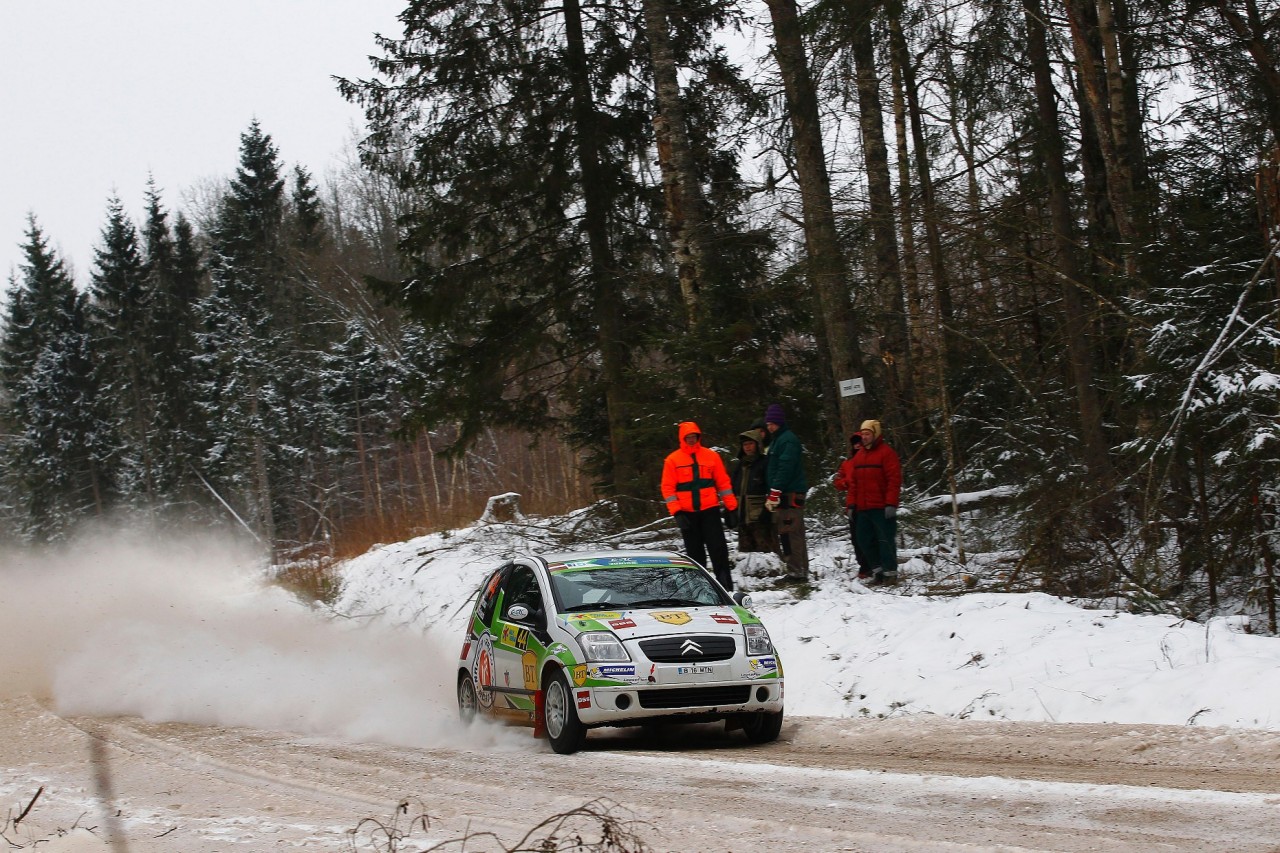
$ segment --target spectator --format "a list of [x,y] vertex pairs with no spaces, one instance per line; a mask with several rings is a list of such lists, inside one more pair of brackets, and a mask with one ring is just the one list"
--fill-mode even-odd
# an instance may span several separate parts
[[766,483],[769,490],[765,506],[772,513],[782,555],[787,568],[786,579],[793,582],[807,581],[809,566],[803,512],[807,486],[803,462],[803,451],[798,437],[787,427],[783,408],[778,404],[770,404],[765,413],[766,431]]
[[856,531],[856,511],[853,506],[853,494],[850,488],[853,466],[853,458],[861,446],[861,435],[856,431],[849,436],[850,456],[843,461],[835,476],[834,488],[843,495],[844,512],[847,519],[859,580],[869,580],[874,576],[871,564],[858,542]]
[[860,427],[861,448],[853,455],[848,483],[848,502],[855,514],[855,537],[867,561],[866,568],[873,572],[869,585],[889,585],[897,582],[896,517],[901,485],[901,467],[897,453],[883,441],[880,421],[867,419]]
[[724,522],[731,525],[738,505],[722,460],[716,452],[702,446],[700,429],[696,423],[689,421],[679,424],[678,431],[680,446],[666,457],[661,484],[662,495],[682,534],[686,554],[705,568],[709,554],[716,578],[726,590],[734,590],[727,545],[722,524],[721,501],[725,507]]
[[778,544],[771,517],[764,507],[767,495],[766,478],[766,458],[763,452],[764,430],[762,426],[754,426],[740,433],[740,449],[730,477],[733,489],[738,501],[737,519],[738,539],[738,552],[758,552],[779,553]]

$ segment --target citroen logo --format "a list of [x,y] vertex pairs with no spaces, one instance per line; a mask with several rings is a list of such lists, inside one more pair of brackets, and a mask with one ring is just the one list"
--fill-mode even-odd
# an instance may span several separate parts
[[688,639],[683,644],[681,648],[681,655],[686,656],[690,654],[696,654],[700,655],[703,651],[700,645],[694,639]]

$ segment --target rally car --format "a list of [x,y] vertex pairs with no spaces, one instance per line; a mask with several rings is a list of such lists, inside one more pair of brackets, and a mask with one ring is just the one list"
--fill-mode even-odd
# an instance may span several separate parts
[[460,718],[469,723],[479,714],[534,727],[534,735],[547,737],[556,753],[569,754],[581,748],[590,727],[638,725],[651,722],[724,720],[729,728],[741,728],[748,740],[758,744],[777,740],[783,721],[783,670],[768,633],[743,595],[730,596],[705,569],[681,554],[650,551],[610,551],[519,557],[490,572],[477,593],[456,673]]

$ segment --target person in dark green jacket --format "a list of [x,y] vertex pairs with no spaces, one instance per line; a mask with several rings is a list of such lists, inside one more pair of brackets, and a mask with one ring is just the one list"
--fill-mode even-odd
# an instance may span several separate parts
[[803,511],[807,488],[803,459],[803,451],[798,437],[787,427],[783,408],[777,403],[769,405],[765,414],[766,431],[766,483],[769,493],[764,506],[773,514],[775,527],[786,566],[788,580],[803,581],[808,580],[809,566]]

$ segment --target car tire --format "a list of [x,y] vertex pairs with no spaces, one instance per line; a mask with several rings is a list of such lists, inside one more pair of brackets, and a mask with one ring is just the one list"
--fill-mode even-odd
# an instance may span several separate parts
[[474,682],[469,673],[462,673],[458,679],[457,692],[459,719],[465,725],[470,725],[474,720],[478,711],[478,698]]
[[748,714],[743,722],[743,731],[748,741],[754,744],[762,744],[776,741],[779,736],[783,722],[783,711],[769,712],[762,711]]
[[562,670],[557,669],[551,672],[545,684],[543,709],[545,730],[554,751],[559,754],[572,754],[580,749],[586,737],[586,728],[581,722],[577,714],[574,697]]

